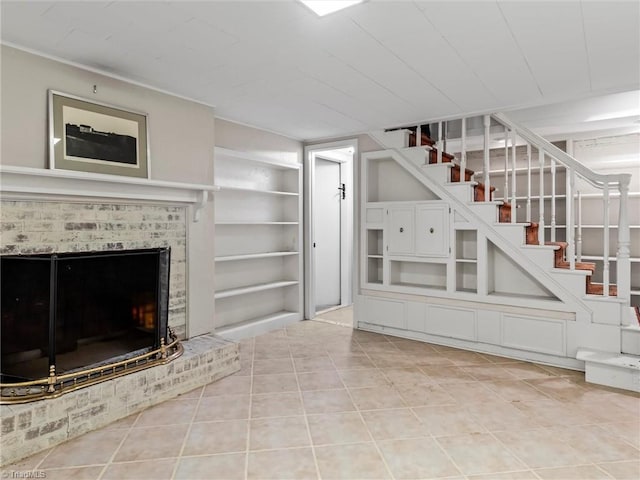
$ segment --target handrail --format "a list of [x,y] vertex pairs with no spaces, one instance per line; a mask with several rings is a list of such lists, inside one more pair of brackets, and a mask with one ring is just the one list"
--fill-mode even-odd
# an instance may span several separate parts
[[582,177],[593,185],[601,188],[605,183],[610,183],[617,182],[622,183],[627,179],[631,178],[631,174],[601,174],[596,172],[579,162],[562,150],[525,127],[516,124],[502,113],[495,113],[490,116],[507,128],[516,130],[519,136],[538,147],[543,149],[545,153],[554,158],[566,166],[572,168]]
[[[492,192],[497,190],[490,185],[504,175],[504,190],[501,194],[499,222],[516,223],[525,219],[527,223],[535,222],[533,208],[537,206],[538,225],[532,224],[539,233],[536,242],[543,246],[549,240],[562,248],[562,267],[573,271],[595,268],[583,262],[583,212],[582,199],[594,195],[582,190],[587,184],[599,191],[598,196],[603,198],[603,230],[601,260],[596,267],[602,271],[602,283],[592,282],[592,277],[588,275],[585,294],[617,297],[617,301],[630,306],[631,294],[631,240],[628,207],[629,190],[631,173],[603,174],[593,171],[573,157],[573,142],[568,139],[566,152],[532,131],[512,121],[503,113],[482,115],[483,141],[482,171],[476,169],[475,201],[493,202]],[[504,168],[491,170],[491,146],[492,118],[495,130],[504,132]],[[460,169],[459,182],[465,182],[467,159],[467,118],[461,117],[460,122]],[[526,197],[519,198],[526,201],[526,209],[518,216],[518,196],[517,179],[517,170],[526,170]],[[451,122],[439,121],[438,129],[436,162],[441,164],[448,134],[443,136],[444,128]],[[619,198],[617,223],[611,222],[610,199],[615,196]],[[557,206],[557,199],[564,199],[564,228],[558,232],[558,214],[562,215]],[[516,148],[519,138],[526,144],[526,157],[519,160]],[[629,326],[630,316],[621,311],[620,323]],[[615,270],[610,269],[610,257],[614,246],[616,266]],[[538,175],[537,192],[532,191],[532,173]],[[532,155],[532,146],[538,150],[537,166]],[[610,232],[617,230],[617,241],[610,241]],[[526,167],[518,168],[519,161],[526,161]],[[431,152],[427,152],[427,164],[431,158]],[[451,161],[452,156],[448,153],[445,161]],[[392,148],[404,148],[409,145],[399,145]],[[491,173],[497,174],[498,178],[491,179]],[[556,178],[564,174],[564,181]],[[380,145],[386,146],[383,140]]]

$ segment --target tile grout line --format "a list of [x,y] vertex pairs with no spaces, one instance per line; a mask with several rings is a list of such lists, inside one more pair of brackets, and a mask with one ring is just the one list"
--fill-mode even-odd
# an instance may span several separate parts
[[[310,429],[309,422],[304,402],[303,393],[301,389],[295,362],[288,340],[287,339],[287,343],[289,350],[290,360],[291,360],[294,372],[294,376],[298,389],[298,395],[301,405],[304,420],[306,428],[313,459],[316,471],[317,478],[320,479],[322,478],[320,472],[319,466],[315,450],[313,439],[311,435]],[[289,338],[286,330],[285,328],[285,333],[287,338]]]
[[108,468],[113,462],[120,449],[126,440],[129,436],[135,425],[138,421],[142,413],[143,412],[138,412],[135,421],[128,427],[127,431],[112,454],[109,459],[104,466],[97,478],[97,480],[101,480],[106,472]]
[[[444,455],[451,463],[458,472],[462,475],[466,477],[462,469],[458,466],[454,460],[448,453],[440,444],[434,436],[429,432],[424,432],[428,434],[427,435],[433,442],[441,451]],[[422,424],[422,421],[412,409],[416,407],[410,405],[398,391],[398,392],[405,403],[410,412],[416,417],[419,423]],[[399,390],[392,385],[392,389]],[[419,367],[418,368],[419,371],[423,371]],[[418,438],[424,438],[423,436]]]
[[[249,462],[250,443],[251,427],[252,415],[253,393],[254,372],[255,352],[255,337],[252,337],[251,342],[251,365],[249,374],[250,378],[249,405],[247,416],[247,436],[245,444],[245,459],[244,476],[245,480],[248,480]],[[241,352],[241,363],[242,361],[242,350]]]
[[[378,444],[363,416],[361,411],[354,400],[348,387],[340,375],[338,373],[338,376],[343,384],[346,392],[354,406],[355,409],[371,440],[374,447],[387,471],[392,479],[396,479]],[[382,374],[383,378],[386,378],[374,361],[369,357],[362,345],[356,338],[356,342],[361,349],[373,364],[378,373]],[[335,369],[335,364],[331,358],[329,357],[334,365]],[[404,399],[402,399],[403,403]]]
[[192,429],[194,422],[199,410],[202,400],[204,397],[204,391],[207,385],[201,386],[201,391],[196,403],[196,405],[190,421],[188,425],[187,430],[180,449],[177,455],[174,467],[170,479],[175,479],[180,465],[181,459]]

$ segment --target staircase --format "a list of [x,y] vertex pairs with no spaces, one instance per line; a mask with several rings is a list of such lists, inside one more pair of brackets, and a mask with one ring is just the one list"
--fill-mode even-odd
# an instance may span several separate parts
[[[575,270],[581,270],[587,272],[585,287],[585,293],[589,295],[604,295],[604,284],[591,281],[596,269],[596,264],[588,262],[576,262],[574,266]],[[462,168],[455,156],[442,151],[442,163],[451,163],[450,176],[450,183],[457,183],[472,182],[475,172],[465,167],[464,182],[461,181],[462,175]],[[555,251],[553,267],[560,269],[570,269],[571,265],[567,258],[568,242],[555,242],[547,241],[545,245],[553,246]],[[474,182],[469,184],[473,187],[473,202],[493,201],[495,187],[490,187],[490,194],[488,200],[486,196],[486,188],[483,182]],[[525,245],[536,245],[540,243],[538,235],[539,229],[539,224],[534,222],[527,222],[525,226]],[[512,204],[504,202],[498,205],[498,222],[503,223],[512,223]],[[432,146],[436,143],[424,135],[421,144],[427,148],[428,165],[437,165],[437,149]],[[609,296],[617,296],[617,286],[612,284],[609,287]],[[415,134],[411,137],[415,142]]]
[[[626,201],[630,174],[602,175],[591,171],[571,157],[532,132],[512,122],[503,113],[484,117],[484,164],[480,175],[468,168],[466,163],[464,118],[462,122],[462,151],[459,157],[445,151],[442,124],[439,124],[437,141],[421,133],[419,127],[408,131],[403,143],[398,143],[399,135],[388,136],[382,132],[375,132],[370,135],[393,155],[394,159],[440,198],[446,201],[515,262],[545,287],[565,306],[575,312],[576,321],[567,335],[575,336],[568,341],[576,345],[568,354],[584,362],[588,381],[640,391],[640,334],[634,312],[630,307],[630,237]],[[606,213],[608,209],[610,192],[618,190],[620,194],[619,224],[613,226],[618,230],[616,283],[610,281],[609,260],[609,218],[604,219],[604,246],[601,264],[582,260],[580,212],[576,212],[573,201],[566,201],[566,239],[555,239],[555,192],[551,193],[552,221],[545,226],[544,207],[549,195],[544,196],[542,173],[549,160],[554,175],[556,167],[566,169],[566,199],[576,198],[576,182],[581,181],[601,189]],[[512,148],[512,165],[508,166],[505,158],[505,186],[503,200],[495,200],[496,187],[490,184],[489,129],[504,128],[504,139],[511,139],[511,146],[505,145],[505,152]],[[516,137],[538,152],[540,178],[539,193],[532,193],[530,182],[526,194],[516,197]],[[526,221],[517,222],[515,212],[526,204]],[[540,219],[533,219],[529,210],[534,201],[539,207]],[[533,170],[529,153],[529,177]],[[602,278],[602,282],[593,281],[596,274]]]

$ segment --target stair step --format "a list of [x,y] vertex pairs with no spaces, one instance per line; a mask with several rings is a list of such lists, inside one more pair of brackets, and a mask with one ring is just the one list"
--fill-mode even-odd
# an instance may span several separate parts
[[534,222],[530,222],[525,228],[526,232],[526,245],[539,245],[539,224]]
[[[438,153],[437,149],[433,148],[428,152],[429,160],[428,164],[437,164],[437,153]],[[448,163],[453,161],[455,157],[455,156],[446,152],[442,152],[442,162],[444,163]]]
[[[425,133],[421,133],[421,145],[418,145],[421,146],[433,146],[435,142]],[[411,131],[409,134],[409,147],[413,147],[417,146],[416,140],[416,136],[417,136],[415,131]]]
[[636,392],[640,392],[640,356],[625,354],[606,352],[601,352],[594,350],[580,348],[577,353],[576,358],[585,362],[585,380],[588,382],[618,388],[629,390]]
[[[600,283],[591,282],[591,275],[586,280],[586,293],[590,295],[604,295],[604,284]],[[611,284],[609,286],[609,296],[617,296],[617,285]]]
[[434,180],[443,184],[449,183],[451,175],[449,171],[455,165],[451,163],[442,163],[440,164],[422,164],[421,168],[426,170],[427,169],[429,170],[428,175]]
[[[474,187],[474,201],[478,202],[482,202],[486,201],[486,197],[485,193],[486,187],[484,183],[480,182]],[[497,189],[491,185],[490,190],[490,200],[493,200],[493,192]]]
[[[461,176],[461,166],[455,163],[451,171],[451,182],[460,182]],[[472,178],[474,174],[474,171],[469,169],[465,169],[465,181],[467,182],[471,181]]]
[[511,221],[511,213],[512,207],[510,203],[503,203],[503,204],[499,206],[499,222],[506,223],[510,223]]
[[[596,268],[595,263],[587,262],[575,262],[575,270],[581,270],[594,272]],[[554,266],[555,268],[564,269],[570,269],[570,263],[566,261],[562,260],[561,262],[557,262]]]
[[472,188],[475,184],[475,182],[467,182],[463,183],[457,182],[448,182],[444,184],[448,189],[451,192],[458,198],[464,202],[472,202]]

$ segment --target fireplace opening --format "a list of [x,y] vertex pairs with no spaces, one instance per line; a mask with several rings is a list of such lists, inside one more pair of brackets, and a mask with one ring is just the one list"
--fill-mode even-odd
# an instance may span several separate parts
[[[8,384],[18,385],[58,376],[67,377],[67,382],[75,384],[91,378],[91,370],[104,365],[106,371],[113,373],[127,368],[126,359],[135,358],[138,366],[140,356],[163,348],[168,342],[168,309],[170,248],[151,249],[7,256],[0,257],[1,322],[1,379],[3,397]],[[50,391],[66,387],[64,379],[56,383],[49,381]],[[80,371],[90,372],[77,377],[68,374]],[[26,394],[34,394],[34,388],[29,387]],[[105,367],[116,363],[119,367]]]

